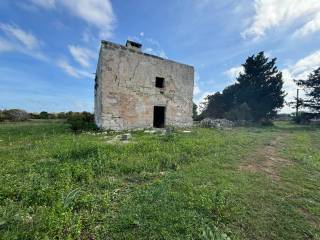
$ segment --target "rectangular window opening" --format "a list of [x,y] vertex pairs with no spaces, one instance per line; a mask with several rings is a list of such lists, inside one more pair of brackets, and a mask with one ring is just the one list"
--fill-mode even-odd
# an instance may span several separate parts
[[156,81],[155,86],[158,88],[164,88],[164,81],[165,79],[160,77],[156,77]]
[[165,126],[165,107],[163,106],[154,106],[154,112],[153,127],[158,128],[164,128]]

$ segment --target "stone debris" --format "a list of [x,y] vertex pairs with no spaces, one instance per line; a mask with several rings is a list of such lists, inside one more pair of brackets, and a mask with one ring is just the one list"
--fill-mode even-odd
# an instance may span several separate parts
[[175,130],[171,127],[168,127],[159,131],[162,133],[159,135],[164,136],[168,136],[174,134],[173,130],[174,131]]
[[83,132],[83,134],[97,136],[101,135],[105,135],[109,133],[105,131],[102,132]]
[[122,134],[121,137],[122,142],[123,141],[127,141],[131,139],[132,137],[130,133],[125,133],[127,134]]
[[158,132],[155,130],[145,130],[144,133],[148,133],[153,134]]
[[310,120],[310,124],[313,125],[320,125],[320,119],[314,118]]
[[173,128],[168,127],[168,128],[165,129],[165,134],[167,135],[171,135],[173,132]]
[[114,138],[106,142],[109,143],[113,144],[118,143],[129,143],[132,138],[132,135],[129,133],[125,133],[127,134],[123,134],[115,136]]
[[214,119],[206,118],[199,122],[201,127],[214,128],[231,128],[235,126],[235,123],[232,121],[225,119]]
[[185,133],[191,133],[191,131],[187,130],[185,130],[181,132]]

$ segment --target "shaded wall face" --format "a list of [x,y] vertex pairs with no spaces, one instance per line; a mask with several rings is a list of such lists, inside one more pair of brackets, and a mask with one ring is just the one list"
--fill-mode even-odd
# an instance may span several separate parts
[[[95,94],[101,97],[101,112],[100,121],[95,120],[105,129],[113,129],[118,130],[134,128],[144,128],[153,127],[153,116],[154,106],[162,106],[166,107],[165,116],[165,124],[177,126],[190,126],[192,123],[192,100],[194,71],[192,67],[172,62],[132,51],[112,45],[108,46],[103,45],[101,50],[99,63],[100,63],[99,71],[97,74],[100,83],[99,90],[101,94]],[[164,78],[164,88],[156,88],[156,77]]]

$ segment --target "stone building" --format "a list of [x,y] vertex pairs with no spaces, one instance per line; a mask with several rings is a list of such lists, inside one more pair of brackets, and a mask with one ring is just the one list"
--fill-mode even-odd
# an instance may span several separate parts
[[125,46],[120,45],[106,41],[102,41],[101,46],[96,74],[95,85],[95,121],[98,126],[105,129],[120,130],[140,128],[162,128],[166,126],[188,126],[192,125],[193,90],[194,80],[194,67],[179,63],[142,52],[141,49],[142,45],[128,40]]

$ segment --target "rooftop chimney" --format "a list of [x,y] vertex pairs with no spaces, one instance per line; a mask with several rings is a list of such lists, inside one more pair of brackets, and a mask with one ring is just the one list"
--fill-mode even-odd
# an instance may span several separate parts
[[138,43],[133,41],[127,40],[126,45],[126,47],[137,51],[141,52],[142,44]]

